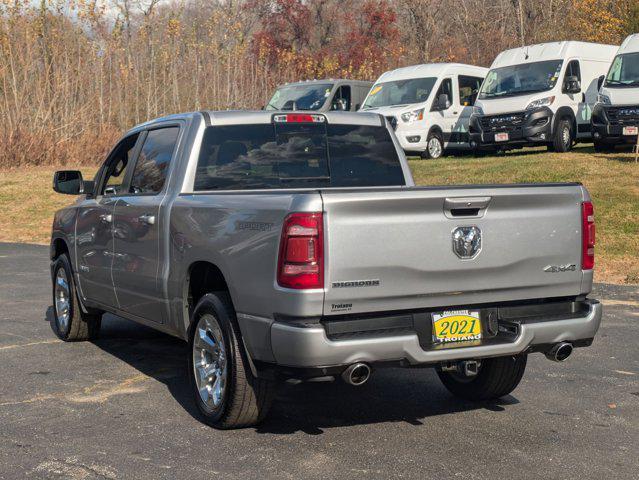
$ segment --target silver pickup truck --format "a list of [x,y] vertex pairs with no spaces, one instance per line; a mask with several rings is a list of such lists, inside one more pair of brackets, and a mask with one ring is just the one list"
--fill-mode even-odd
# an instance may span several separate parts
[[520,383],[529,353],[541,352],[557,362],[566,359],[575,347],[589,346],[601,322],[601,304],[590,298],[594,260],[594,213],[587,190],[578,183],[521,185],[415,186],[403,152],[386,120],[380,115],[339,112],[322,114],[263,112],[199,112],[162,118],[135,127],[118,142],[92,181],[84,181],[79,171],[58,171],[53,179],[56,192],[81,195],[74,204],[55,213],[51,247],[55,334],[67,341],[93,339],[98,333],[103,312],[114,313],[188,341],[192,394],[205,422],[220,429],[253,425],[264,418],[272,402],[277,381],[333,380],[340,377],[352,385],[363,385],[376,369],[387,367],[434,367],[445,386],[455,395],[480,402],[509,394]]

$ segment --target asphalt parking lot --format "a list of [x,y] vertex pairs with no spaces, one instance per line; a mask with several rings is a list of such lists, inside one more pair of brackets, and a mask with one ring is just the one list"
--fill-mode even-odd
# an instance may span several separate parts
[[47,321],[51,299],[46,246],[0,244],[0,479],[35,478],[112,479],[147,478],[188,478],[299,479],[303,478],[528,479],[635,479],[639,478],[639,288],[597,285],[596,296],[605,302],[605,319],[592,348],[578,349],[565,364],[551,363],[538,353],[530,357],[527,371],[519,388],[499,403],[475,405],[451,397],[430,369],[380,370],[362,388],[351,387],[341,383],[290,385],[281,387],[274,410],[262,427],[235,431],[216,431],[200,423],[186,388],[186,345],[180,341],[116,317],[106,315],[101,338],[93,343],[63,343],[54,336]]

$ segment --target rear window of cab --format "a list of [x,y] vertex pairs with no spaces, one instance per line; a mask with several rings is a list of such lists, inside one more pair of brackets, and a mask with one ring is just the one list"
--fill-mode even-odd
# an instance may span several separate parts
[[220,126],[207,127],[204,134],[197,167],[194,191],[221,190],[383,186],[405,185],[405,181],[398,155],[388,130],[382,126],[334,125],[323,123],[287,123]]

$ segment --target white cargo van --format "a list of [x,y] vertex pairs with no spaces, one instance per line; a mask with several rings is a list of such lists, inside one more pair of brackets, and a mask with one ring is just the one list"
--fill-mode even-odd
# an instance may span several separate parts
[[636,143],[639,130],[639,34],[633,34],[626,38],[620,47],[614,59],[601,89],[598,101],[593,110],[592,121],[592,128],[595,150],[600,151],[612,149],[616,144],[629,143]]
[[386,72],[380,76],[368,94],[360,111],[379,113],[386,117],[394,129],[401,146],[407,153],[417,153],[426,158],[439,158],[447,150],[469,150],[468,123],[477,94],[488,69],[469,65],[449,63],[433,63],[402,68]]
[[570,151],[575,141],[591,140],[591,111],[597,99],[600,77],[606,73],[618,47],[614,46],[574,41],[562,41],[528,46],[504,51],[496,57],[482,87],[472,115],[470,127],[472,147],[479,149],[509,149],[533,145],[547,145],[549,149],[561,152]]

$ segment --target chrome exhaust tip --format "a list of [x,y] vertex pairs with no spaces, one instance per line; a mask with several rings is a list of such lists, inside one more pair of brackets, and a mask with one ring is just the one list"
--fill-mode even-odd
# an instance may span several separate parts
[[343,380],[347,383],[351,385],[358,386],[363,385],[370,377],[371,372],[371,368],[367,364],[363,363],[354,363],[345,369],[341,376]]
[[571,354],[573,350],[573,345],[568,342],[561,342],[556,344],[547,352],[545,354],[548,359],[557,362],[562,362],[566,360]]

